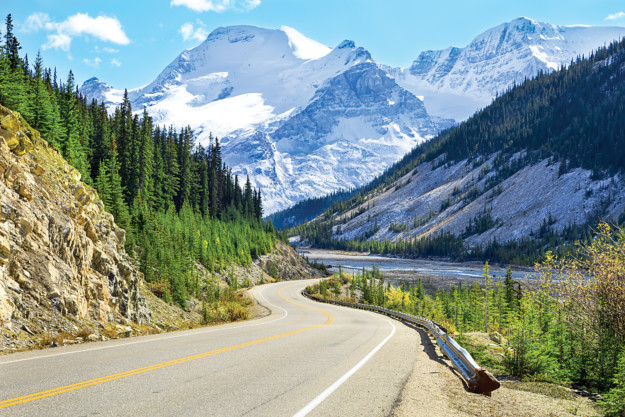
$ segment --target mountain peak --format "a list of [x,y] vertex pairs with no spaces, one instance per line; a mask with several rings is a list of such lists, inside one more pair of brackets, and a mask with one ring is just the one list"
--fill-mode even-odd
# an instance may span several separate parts
[[531,18],[523,16],[521,16],[509,22],[509,24],[518,23],[529,23],[534,25],[539,24],[539,22]]
[[272,30],[249,25],[234,25],[230,26],[226,26],[218,27],[209,34],[205,42],[212,42],[221,40],[225,40],[231,43],[248,42],[258,35],[270,33]]
[[356,47],[355,44],[356,43],[352,40],[343,40],[337,47],[337,49],[344,49],[348,48],[352,49]]
[[312,59],[318,59],[328,54],[332,49],[305,36],[295,29],[284,25],[279,28],[287,36],[289,44],[295,56],[301,59],[307,60]]

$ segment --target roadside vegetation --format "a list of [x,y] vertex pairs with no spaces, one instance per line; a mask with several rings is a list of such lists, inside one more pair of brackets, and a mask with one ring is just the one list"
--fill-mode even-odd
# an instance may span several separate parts
[[406,282],[396,288],[385,282],[379,270],[363,271],[353,275],[344,273],[342,269],[330,278],[308,287],[309,293],[323,297],[375,305],[432,319],[457,336],[458,341],[469,348],[477,361],[496,373],[534,382],[559,384],[574,387],[581,392],[597,391],[603,394],[601,404],[607,416],[622,416],[625,412],[625,230],[602,224],[591,242],[579,245],[575,254],[560,259],[549,252],[542,263],[536,265],[532,279],[521,282],[513,281],[509,267],[505,277],[491,277],[488,262],[484,265],[482,285],[475,281],[469,286],[460,285],[427,293],[420,279],[414,284]]

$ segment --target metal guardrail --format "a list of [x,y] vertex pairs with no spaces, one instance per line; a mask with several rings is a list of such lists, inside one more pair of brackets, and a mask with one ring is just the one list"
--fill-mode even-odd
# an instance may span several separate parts
[[356,303],[351,303],[335,300],[325,299],[310,295],[305,290],[301,293],[306,297],[318,302],[321,302],[376,312],[425,328],[436,340],[442,351],[451,361],[454,367],[462,376],[466,380],[470,391],[482,394],[490,395],[490,393],[500,387],[499,381],[489,372],[481,368],[472,357],[467,350],[463,348],[437,324],[428,318],[416,316],[383,308],[378,306]]

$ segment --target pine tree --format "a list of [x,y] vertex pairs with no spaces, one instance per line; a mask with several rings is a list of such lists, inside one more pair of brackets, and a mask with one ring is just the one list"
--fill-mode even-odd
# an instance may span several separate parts
[[253,199],[251,183],[248,174],[246,181],[244,194],[243,201],[244,208],[244,212],[246,216],[251,217],[253,214],[254,207],[253,203]]
[[61,114],[64,131],[60,141],[61,151],[66,160],[80,172],[83,180],[87,183],[91,182],[88,164],[86,156],[80,140],[80,131],[81,129],[78,116],[77,101],[74,92],[74,75],[70,69],[68,76],[67,83],[64,88],[62,96]]
[[516,309],[516,294],[514,288],[514,283],[512,279],[512,274],[510,265],[506,270],[505,278],[504,282],[505,292],[505,300],[506,304],[509,309]]
[[144,106],[143,116],[139,136],[139,181],[138,186],[139,190],[139,194],[143,200],[147,203],[148,207],[153,207],[155,203],[153,173],[154,175],[154,142],[152,136],[153,127],[151,118],[148,114]]
[[12,15],[8,14],[6,18],[6,22],[5,43],[4,47],[5,49],[5,56],[9,64],[9,69],[14,72],[20,65],[19,51],[21,47],[17,39],[13,33],[13,26]]
[[489,299],[491,283],[491,276],[489,272],[489,266],[488,261],[486,261],[483,269],[484,285],[484,330],[487,334],[489,331],[489,324],[488,326],[489,318],[489,309],[490,301]]
[[35,129],[39,130],[43,138],[44,138],[49,142],[56,145],[55,141],[54,132],[53,111],[49,93],[43,78],[43,67],[41,54],[38,52],[35,63],[35,72],[33,106],[33,116],[32,125]]

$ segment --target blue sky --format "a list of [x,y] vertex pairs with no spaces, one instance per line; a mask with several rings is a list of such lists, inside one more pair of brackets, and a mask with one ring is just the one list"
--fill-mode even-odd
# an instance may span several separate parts
[[561,25],[576,24],[625,26],[625,2],[612,0],[528,0],[516,2],[497,0],[449,0],[436,2],[415,0],[92,0],[0,0],[0,11],[3,21],[8,12],[13,14],[16,36],[31,59],[41,50],[45,66],[57,68],[60,77],[64,79],[72,68],[79,84],[93,75],[118,88],[134,88],[151,82],[165,66],[183,50],[196,46],[200,40],[217,27],[236,24],[248,24],[277,29],[282,25],[291,26],[310,38],[333,47],[348,38],[369,50],[377,61],[390,65],[405,67],[423,50],[465,45],[478,34],[489,28],[521,16]]

